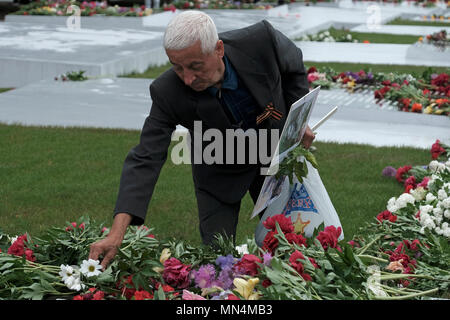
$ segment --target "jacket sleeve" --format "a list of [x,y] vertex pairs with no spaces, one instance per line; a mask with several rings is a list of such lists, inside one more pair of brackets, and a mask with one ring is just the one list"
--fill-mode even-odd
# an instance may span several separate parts
[[163,107],[166,104],[162,95],[156,90],[152,83],[150,87],[150,92],[152,99],[152,107],[149,115],[146,119],[141,132],[140,141],[138,145],[131,149],[126,158],[123,166],[118,195],[114,212],[114,216],[119,213],[127,213],[133,216],[131,223],[132,225],[143,224],[145,219],[149,203],[162,167],[166,160],[169,146],[171,141],[171,136],[176,127],[175,121],[173,119]]
[[277,61],[280,71],[284,96],[287,106],[289,106],[309,92],[309,85],[307,79],[307,75],[303,61],[303,55],[301,49],[296,46],[293,42],[282,33],[274,28],[270,23],[265,20],[263,22],[266,26],[271,37]]

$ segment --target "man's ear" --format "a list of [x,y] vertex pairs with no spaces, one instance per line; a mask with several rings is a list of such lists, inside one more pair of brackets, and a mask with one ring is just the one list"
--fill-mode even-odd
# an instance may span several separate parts
[[221,57],[225,56],[224,55],[224,45],[222,40],[218,40],[216,44],[215,52]]

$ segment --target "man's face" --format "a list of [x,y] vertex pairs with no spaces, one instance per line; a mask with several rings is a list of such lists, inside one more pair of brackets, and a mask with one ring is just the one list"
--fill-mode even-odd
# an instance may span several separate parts
[[224,52],[223,42],[219,40],[216,45],[215,49],[212,53],[206,54],[202,52],[200,40],[190,47],[180,50],[166,50],[166,53],[176,73],[185,84],[196,91],[202,91],[211,86],[215,85],[222,80],[225,68],[222,59]]

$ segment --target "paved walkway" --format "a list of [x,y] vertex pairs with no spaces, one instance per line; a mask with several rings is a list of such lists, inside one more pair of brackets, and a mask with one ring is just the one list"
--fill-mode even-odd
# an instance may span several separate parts
[[[140,130],[151,107],[151,100],[148,87],[152,80],[141,79],[113,78],[74,82],[44,81],[0,94],[0,123],[46,126],[116,128],[135,130]],[[437,138],[450,145],[450,118],[442,116],[406,113],[380,107],[373,102],[372,95],[352,95],[340,90],[323,90],[320,94],[315,108],[311,116],[310,125],[315,124],[337,104],[339,108],[338,112],[318,129],[317,140],[344,143],[356,143],[380,146],[408,146],[428,149]],[[185,129],[180,126],[177,132],[182,133]]]

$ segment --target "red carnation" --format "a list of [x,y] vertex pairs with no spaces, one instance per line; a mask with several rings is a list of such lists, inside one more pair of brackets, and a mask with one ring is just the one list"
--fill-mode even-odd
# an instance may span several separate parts
[[307,246],[307,242],[306,238],[301,235],[302,234],[298,234],[291,232],[293,233],[289,233],[285,234],[285,237],[289,243],[294,244],[302,245],[306,247]]
[[317,72],[317,69],[313,66],[309,68],[307,72],[307,74],[308,74],[312,73]]
[[176,288],[183,289],[188,287],[190,282],[189,275],[190,271],[190,265],[184,265],[177,259],[173,257],[168,259],[164,263],[163,280],[169,285]]
[[135,300],[140,300],[153,299],[153,294],[152,294],[147,291],[143,290],[140,290],[135,292],[134,297]]
[[397,169],[396,176],[397,181],[403,184],[405,180],[405,176],[407,176],[409,171],[412,167],[408,165],[407,166],[401,167]]
[[237,270],[245,274],[252,276],[256,276],[259,272],[259,268],[260,266],[256,263],[262,263],[261,259],[256,256],[252,254],[244,254],[240,261],[235,265],[236,270]]
[[393,215],[390,211],[386,210],[377,215],[377,220],[381,222],[380,223],[384,220],[387,220],[391,222],[395,222],[397,220],[397,216]]
[[442,154],[446,152],[444,148],[441,146],[440,141],[441,140],[436,140],[436,142],[432,145],[431,150],[432,159],[436,159]]
[[263,241],[263,244],[262,249],[272,254],[272,256],[275,252],[278,246],[279,242],[277,238],[275,238],[275,235],[278,233],[275,231],[269,231],[266,235]]
[[329,226],[324,229],[324,231],[319,232],[317,238],[322,245],[325,251],[326,251],[329,247],[339,249],[337,250],[341,251],[341,249],[338,245],[338,238],[342,231],[341,227],[338,227],[337,229],[333,226]]
[[296,251],[292,253],[289,259],[289,261],[292,267],[303,277],[305,281],[311,281],[312,279],[310,275],[306,273],[305,272],[304,267],[302,263],[297,261],[298,260],[305,260],[305,258],[301,252],[297,250]]
[[288,218],[283,214],[280,214],[273,216],[266,219],[263,223],[264,227],[272,231],[276,231],[276,223],[278,223],[283,233],[290,233],[294,231],[294,227],[290,218]]

